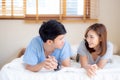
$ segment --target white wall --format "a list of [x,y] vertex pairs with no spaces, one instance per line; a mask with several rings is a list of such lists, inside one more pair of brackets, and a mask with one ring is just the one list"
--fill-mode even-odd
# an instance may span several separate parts
[[99,22],[100,22],[105,24],[108,30],[108,39],[114,43],[114,45],[116,45],[119,49],[120,51],[120,36],[119,38],[120,30],[119,32],[120,28],[120,24],[119,26],[120,22],[120,19],[119,21],[120,17],[120,9],[119,11],[120,4],[119,6],[120,0],[99,0],[100,2],[100,7]]
[[[0,68],[5,64],[10,61],[14,58],[15,58],[17,54],[20,50],[22,48],[27,46],[29,42],[34,36],[38,35],[38,31],[41,24],[36,23],[32,24],[25,23],[23,20],[0,20]],[[120,7],[119,2],[120,4],[120,0],[99,0],[100,2],[100,7],[99,22],[105,24],[108,30],[108,40],[109,40],[115,44],[119,47],[120,47],[120,41],[119,43],[120,37],[117,35],[120,34],[119,30],[120,30],[119,24],[120,22],[118,19],[120,18],[119,13],[120,15],[120,10],[116,10]],[[68,41],[72,44],[79,44],[79,43],[83,38],[84,33],[87,27],[93,23],[63,23],[65,26],[68,32],[66,36]],[[120,48],[119,49],[120,51]]]

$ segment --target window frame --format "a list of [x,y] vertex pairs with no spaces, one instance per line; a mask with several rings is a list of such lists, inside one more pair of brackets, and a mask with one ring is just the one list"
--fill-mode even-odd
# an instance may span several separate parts
[[[63,9],[61,8],[63,12],[63,14],[54,15],[50,14],[52,15],[39,15],[38,12],[38,0],[36,0],[36,13],[37,14],[33,15],[26,14],[26,0],[23,0],[23,5],[24,15],[22,16],[13,16],[14,12],[13,9],[13,5],[11,5],[11,11],[12,9],[11,14],[11,16],[4,16],[6,15],[0,16],[0,19],[8,19],[13,20],[11,19],[15,20],[13,19],[24,20],[33,20],[37,21],[37,22],[46,20],[51,19],[55,19],[61,21],[70,21],[68,22],[73,21],[96,21],[99,19],[90,19],[90,1],[92,0],[84,0],[84,9],[83,14],[85,15],[81,16],[66,16],[66,0],[62,1],[63,0],[60,0],[60,7],[63,7]],[[3,7],[4,4],[5,6],[5,1],[7,0],[2,0],[2,13],[4,13],[5,7],[6,6]],[[11,4],[13,4],[13,0],[10,1],[12,1]]]

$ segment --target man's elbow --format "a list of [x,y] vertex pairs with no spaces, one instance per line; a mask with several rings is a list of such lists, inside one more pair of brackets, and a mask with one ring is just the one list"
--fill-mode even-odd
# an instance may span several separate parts
[[32,66],[25,66],[26,69],[33,72],[38,72],[40,70],[30,67]]

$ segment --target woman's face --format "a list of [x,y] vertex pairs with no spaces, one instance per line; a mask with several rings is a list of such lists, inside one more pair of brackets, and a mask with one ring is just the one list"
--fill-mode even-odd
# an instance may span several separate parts
[[90,48],[95,48],[99,45],[100,41],[100,39],[96,32],[92,30],[88,31],[86,39]]

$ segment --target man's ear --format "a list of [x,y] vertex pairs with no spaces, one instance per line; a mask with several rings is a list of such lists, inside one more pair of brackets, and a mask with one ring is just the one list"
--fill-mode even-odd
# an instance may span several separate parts
[[54,42],[51,40],[47,40],[47,44],[50,45],[52,45],[50,44]]

